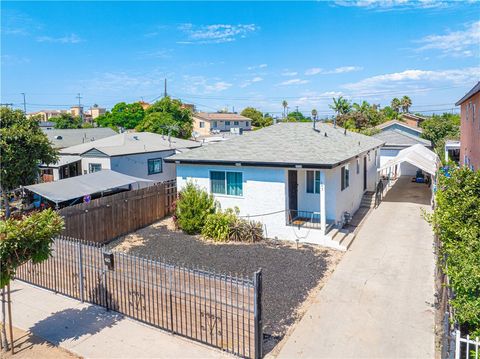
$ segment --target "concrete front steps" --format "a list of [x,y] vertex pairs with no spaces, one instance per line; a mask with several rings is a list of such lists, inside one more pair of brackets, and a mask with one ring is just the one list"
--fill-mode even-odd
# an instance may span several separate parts
[[375,205],[375,193],[372,191],[368,191],[364,193],[364,194],[361,201],[360,207],[373,208]]
[[333,241],[337,242],[339,247],[341,248],[341,250],[347,251],[351,245],[356,236],[355,232],[350,230],[349,226],[347,226],[343,228],[334,228],[328,233],[330,237]]

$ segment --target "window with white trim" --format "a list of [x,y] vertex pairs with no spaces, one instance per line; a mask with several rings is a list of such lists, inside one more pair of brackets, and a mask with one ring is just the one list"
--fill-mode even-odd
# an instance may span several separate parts
[[201,121],[200,120],[199,126],[200,128],[204,128],[205,126],[205,122]]
[[306,172],[306,192],[309,193],[316,194],[320,193],[320,171],[310,171],[310,170]]
[[102,170],[102,165],[99,163],[89,163],[89,173],[92,173],[97,172]]
[[157,158],[155,159],[148,159],[148,175],[150,175],[157,174],[162,172],[162,158]]

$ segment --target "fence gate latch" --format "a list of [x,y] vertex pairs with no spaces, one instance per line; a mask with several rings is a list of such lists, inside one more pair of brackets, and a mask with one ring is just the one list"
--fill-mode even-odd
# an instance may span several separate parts
[[104,252],[103,255],[104,263],[107,267],[110,270],[114,270],[114,256],[112,252]]

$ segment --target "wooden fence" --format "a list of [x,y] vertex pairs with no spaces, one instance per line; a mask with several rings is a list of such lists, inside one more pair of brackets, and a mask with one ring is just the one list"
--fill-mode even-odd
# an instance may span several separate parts
[[17,279],[84,301],[105,307],[143,322],[221,349],[245,358],[261,358],[263,334],[262,335],[261,305],[262,279],[260,270],[251,278],[237,277],[195,269],[190,269],[169,264],[150,258],[134,256],[122,253],[105,251],[105,247],[97,243],[92,243],[60,237],[55,240],[52,256],[44,262],[34,265],[29,262],[20,267],[15,275]]
[[172,213],[174,203],[176,196],[176,186],[175,181],[168,181],[142,189],[124,192],[109,196],[96,199],[88,203],[83,203],[61,209],[58,213],[65,218],[65,228],[62,234],[69,237],[82,239],[98,243],[104,243],[153,223]]

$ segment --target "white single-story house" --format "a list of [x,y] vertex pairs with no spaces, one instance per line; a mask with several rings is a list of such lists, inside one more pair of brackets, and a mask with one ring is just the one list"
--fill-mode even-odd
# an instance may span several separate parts
[[79,175],[93,173],[104,169],[108,169],[131,176],[159,182],[170,180],[174,180],[176,176],[174,164],[165,164],[163,159],[178,152],[201,146],[201,143],[147,132],[123,133],[97,140],[65,148],[60,151],[60,159],[56,164],[40,165],[41,176],[54,181]]
[[[380,167],[383,167],[385,163],[396,157],[399,153],[402,150],[417,144],[422,145],[429,149],[431,148],[431,143],[430,141],[420,137],[422,133],[422,128],[414,127],[400,121],[395,120],[387,122],[376,127],[382,131],[374,135],[374,137],[386,143],[380,150]],[[396,178],[402,175],[407,176],[415,176],[418,169],[417,167],[407,162],[403,162],[391,168],[390,167],[382,172],[383,175],[388,175],[391,177]]]
[[460,163],[460,156],[461,144],[459,140],[448,140],[446,141],[445,142],[445,150],[444,155],[445,153],[445,161],[452,161],[458,163],[456,164]]
[[384,142],[375,138],[318,123],[281,123],[256,131],[250,132],[224,142],[216,143],[169,157],[166,161],[177,165],[177,186],[179,191],[190,181],[212,194],[223,209],[238,207],[241,216],[262,222],[266,237],[313,243],[339,248],[340,244],[331,239],[327,233],[329,228],[342,225],[346,217],[355,213],[359,207],[365,192],[375,190],[379,160],[379,151]]

